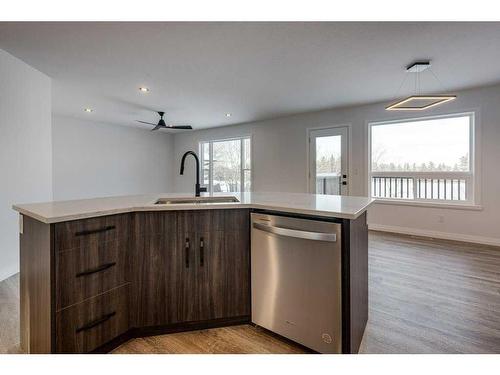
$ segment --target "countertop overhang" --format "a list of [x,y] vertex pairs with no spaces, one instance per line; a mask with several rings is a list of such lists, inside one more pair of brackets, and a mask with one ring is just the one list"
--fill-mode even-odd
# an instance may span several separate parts
[[246,192],[242,193],[225,193],[205,194],[201,196],[235,196],[240,202],[220,203],[168,204],[154,204],[159,198],[169,198],[193,197],[193,193],[176,193],[107,197],[88,199],[22,204],[13,204],[13,209],[24,215],[28,216],[47,224],[130,212],[151,211],[170,211],[216,209],[252,208],[308,215],[347,219],[356,219],[374,202],[373,198],[353,196],[325,195],[298,193],[256,192]]

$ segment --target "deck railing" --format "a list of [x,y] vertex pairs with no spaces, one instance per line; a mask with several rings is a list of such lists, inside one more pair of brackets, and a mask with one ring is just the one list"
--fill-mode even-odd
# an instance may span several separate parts
[[415,200],[461,201],[469,201],[470,197],[471,183],[471,176],[466,173],[408,173],[410,172],[399,173],[389,172],[385,173],[378,172],[371,175],[371,193],[373,198],[392,199]]
[[316,176],[316,194],[340,195],[340,176]]

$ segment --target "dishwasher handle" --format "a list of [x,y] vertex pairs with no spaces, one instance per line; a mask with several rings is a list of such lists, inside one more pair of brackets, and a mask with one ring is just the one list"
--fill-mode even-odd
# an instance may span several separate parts
[[337,238],[336,233],[326,233],[306,231],[299,230],[281,227],[253,222],[253,228],[259,230],[278,235],[283,236],[311,240],[331,242],[336,242]]

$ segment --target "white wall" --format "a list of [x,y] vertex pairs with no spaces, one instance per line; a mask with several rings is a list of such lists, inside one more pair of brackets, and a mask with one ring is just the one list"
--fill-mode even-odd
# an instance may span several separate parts
[[51,83],[49,78],[6,52],[0,49],[0,214],[0,281],[19,271],[19,237],[18,214],[10,207],[15,203],[43,201],[52,200],[51,126]]
[[[347,124],[351,127],[350,195],[367,195],[367,123],[371,121],[391,120],[406,117],[415,117],[415,113],[389,112],[384,110],[385,103],[367,105],[308,113],[266,121],[202,130],[194,132],[177,134],[174,141],[176,166],[182,154],[189,149],[198,150],[198,142],[202,140],[223,138],[241,135],[253,135],[253,191],[307,192],[307,128],[335,126]],[[430,111],[426,111],[425,115],[452,113],[475,110],[477,115],[476,122],[481,132],[479,155],[481,159],[482,176],[480,196],[483,209],[479,211],[377,204],[369,210],[369,223],[380,228],[425,234],[431,234],[437,237],[444,237],[500,244],[500,233],[498,222],[500,215],[500,175],[498,171],[500,159],[500,85],[459,92],[456,100]],[[193,181],[193,163],[189,163],[189,169],[186,176],[175,176],[175,192],[191,192]],[[444,222],[438,223],[438,216],[443,216]]]
[[173,144],[173,137],[169,134],[161,131],[153,132],[146,130],[123,126],[98,123],[54,116],[53,121],[53,176],[54,200],[76,199],[97,197],[168,192],[172,189]]

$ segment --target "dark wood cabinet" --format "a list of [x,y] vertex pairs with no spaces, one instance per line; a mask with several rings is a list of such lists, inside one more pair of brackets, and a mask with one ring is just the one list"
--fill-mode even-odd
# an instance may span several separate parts
[[56,283],[56,307],[57,311],[79,302],[97,295],[129,282],[128,258],[129,254],[129,245],[128,240],[121,239],[100,243],[95,243],[91,246],[62,251],[55,253]]
[[[31,218],[25,218],[25,232],[21,237],[21,297],[22,344],[26,351],[33,353],[80,353],[109,350],[123,340],[135,336],[225,325],[250,321],[249,230],[249,209],[221,210],[203,210],[138,212],[63,222],[55,224],[43,224]],[[42,290],[47,296],[43,302],[33,298],[28,291]],[[42,262],[45,268],[38,267]]]
[[132,262],[131,267],[133,275],[132,293],[136,303],[133,308],[132,319],[134,326],[139,327],[157,326],[175,323],[182,321],[180,304],[181,300],[180,290],[182,290],[183,278],[183,254],[179,247],[179,243],[176,212],[158,212],[156,213],[137,213],[135,218],[134,231],[134,244],[131,258]]
[[[187,232],[190,236],[192,263],[190,279],[194,284],[192,288],[186,292],[190,301],[196,301],[195,309],[191,312],[196,320],[203,321],[238,317],[250,315],[250,291],[249,258],[250,254],[249,241],[249,215],[248,210],[212,210],[196,216],[195,221],[190,218],[195,212],[182,212],[186,224]],[[199,229],[192,227],[194,223]],[[242,224],[236,227],[235,223]]]
[[[136,219],[136,236],[134,251],[135,282],[133,288],[138,303],[134,310],[135,323],[138,327],[165,326],[188,322],[203,322],[220,319],[250,316],[249,243],[249,214],[248,210],[198,210],[190,211],[151,213],[140,213]],[[238,217],[242,224],[237,231],[233,223]],[[144,228],[144,223],[149,223],[146,227],[156,228],[151,231]]]
[[69,307],[56,313],[56,327],[55,338],[56,346],[55,351],[58,353],[87,353],[103,345],[113,339],[126,332],[129,328],[129,284],[114,289],[78,304]]
[[[50,224],[45,224],[35,219],[23,216],[20,244],[20,302],[21,346],[27,353],[83,353],[92,351],[107,352],[129,338],[148,335],[250,322],[251,306],[250,275],[250,209],[233,208],[174,211],[135,212]],[[342,220],[342,269],[343,353],[357,353],[367,319],[368,266],[366,213],[355,220]]]
[[131,224],[132,214],[120,214],[115,215],[85,219],[58,223],[54,224],[54,239],[55,251],[60,251],[78,248],[93,247],[113,240],[122,239],[129,239],[131,232]]
[[199,316],[201,320],[207,320],[227,317],[235,315],[225,315],[223,311],[227,310],[224,305],[229,303],[228,292],[223,282],[226,261],[224,243],[224,231],[220,231],[203,232],[197,233],[197,264],[198,268],[196,271],[197,275],[198,299]]
[[248,215],[243,212],[231,212],[227,211],[224,220],[224,230],[214,230],[198,233],[197,240],[198,248],[202,238],[204,245],[204,259],[203,264],[199,258],[198,280],[201,320],[219,319],[230,317],[249,316],[251,312],[250,301],[250,254],[249,231],[238,231],[233,225],[236,219],[240,221],[243,227],[248,228],[249,224]]
[[233,316],[249,316],[251,313],[250,266],[250,236],[249,232],[231,231],[224,236],[224,249],[225,253],[224,257],[225,261],[224,263],[225,270],[221,274],[223,281],[224,289],[226,292],[224,297],[225,301],[223,314]]
[[85,353],[100,347],[116,337],[128,331],[130,327],[130,312],[129,303],[131,279],[130,256],[132,233],[131,228],[132,214],[116,215],[65,222],[55,224],[49,229],[52,238],[50,249],[52,262],[51,277],[51,334],[50,341],[51,352],[64,353]]

